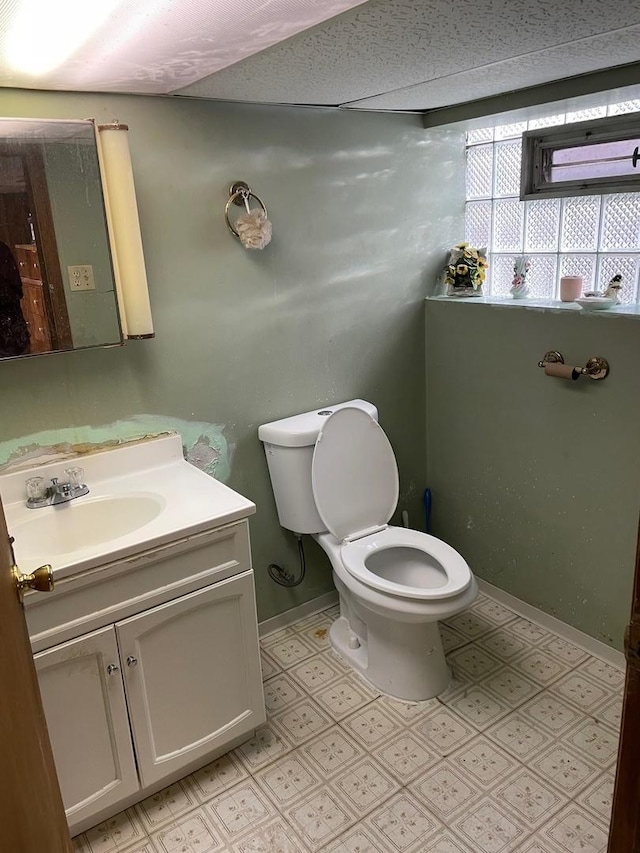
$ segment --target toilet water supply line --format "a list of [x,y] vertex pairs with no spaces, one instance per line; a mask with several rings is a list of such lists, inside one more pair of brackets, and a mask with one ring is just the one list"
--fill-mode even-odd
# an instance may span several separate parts
[[287,571],[284,567],[274,563],[269,564],[267,570],[269,575],[273,581],[282,586],[289,587],[295,587],[302,583],[306,572],[306,563],[302,535],[296,533],[295,535],[298,542],[298,546],[300,563],[300,572],[297,579],[294,574]]

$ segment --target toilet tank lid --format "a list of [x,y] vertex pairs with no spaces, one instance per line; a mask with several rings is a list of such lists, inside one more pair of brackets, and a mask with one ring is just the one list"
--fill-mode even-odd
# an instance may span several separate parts
[[296,415],[261,425],[258,430],[258,437],[263,442],[278,446],[293,447],[314,446],[320,431],[326,422],[327,417],[337,410],[347,407],[362,409],[377,421],[378,415],[377,408],[369,402],[359,399],[355,399],[338,404],[322,406],[312,411]]

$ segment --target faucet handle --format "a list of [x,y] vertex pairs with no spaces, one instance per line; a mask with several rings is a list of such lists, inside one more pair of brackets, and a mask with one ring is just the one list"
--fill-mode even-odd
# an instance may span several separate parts
[[25,484],[26,488],[27,499],[31,501],[36,501],[43,500],[46,496],[47,487],[46,487],[44,477],[37,476],[27,479]]
[[84,473],[84,469],[78,466],[68,467],[70,468],[65,469],[65,475],[69,484],[75,487],[83,485]]

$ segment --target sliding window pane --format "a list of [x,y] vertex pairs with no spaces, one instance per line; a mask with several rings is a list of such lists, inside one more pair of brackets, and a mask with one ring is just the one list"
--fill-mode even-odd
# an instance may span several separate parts
[[640,136],[639,138],[565,148],[554,150],[551,157],[551,163],[548,170],[548,182],[555,183],[561,181],[584,180],[640,174],[640,162],[638,162],[638,151],[640,151]]

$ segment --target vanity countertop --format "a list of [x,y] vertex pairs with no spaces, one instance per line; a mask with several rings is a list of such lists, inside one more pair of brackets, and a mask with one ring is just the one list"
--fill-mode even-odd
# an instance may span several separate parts
[[[180,435],[168,435],[114,448],[70,460],[37,466],[0,476],[0,489],[9,531],[13,537],[16,560],[22,572],[30,572],[43,563],[51,563],[56,578],[64,578],[113,561],[247,517],[255,512],[255,504],[184,460]],[[89,494],[56,506],[28,510],[25,500],[25,481],[31,477],[58,478],[63,482],[65,467],[82,465]]]

